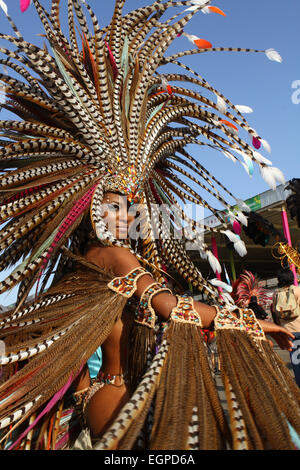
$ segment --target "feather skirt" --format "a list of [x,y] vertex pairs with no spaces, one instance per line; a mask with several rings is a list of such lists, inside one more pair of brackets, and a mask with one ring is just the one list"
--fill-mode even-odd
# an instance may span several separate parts
[[[170,320],[167,324],[159,344],[153,342],[153,334],[145,334],[138,324],[132,341],[131,368],[132,395],[105,434],[92,443],[88,440],[88,448],[103,450],[114,449],[124,450],[141,448],[157,450],[295,449],[290,433],[290,426],[300,435],[300,393],[288,370],[265,339],[256,340],[247,332],[229,328],[217,330],[217,343],[221,364],[221,371],[229,412],[229,421],[223,409],[208,359],[207,348],[199,327]],[[4,362],[0,398],[1,448],[34,449],[78,449],[77,434],[81,438],[79,423],[68,395],[71,384],[87,360],[108,336],[116,320],[122,315],[127,300],[106,286],[113,276],[85,262],[79,268],[52,287],[42,298],[15,311],[7,312],[1,316],[1,337],[6,343],[6,355],[0,358]],[[86,428],[81,432],[90,435]]]

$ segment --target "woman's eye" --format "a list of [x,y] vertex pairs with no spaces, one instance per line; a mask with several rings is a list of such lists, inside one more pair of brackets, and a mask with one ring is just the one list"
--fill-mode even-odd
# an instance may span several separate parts
[[108,206],[109,210],[116,211],[120,210],[119,209],[119,205],[116,203],[111,203],[113,204],[108,204]]

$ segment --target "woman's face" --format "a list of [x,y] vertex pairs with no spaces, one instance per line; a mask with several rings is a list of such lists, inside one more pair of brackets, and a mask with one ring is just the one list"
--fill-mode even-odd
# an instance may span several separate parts
[[132,214],[128,213],[128,204],[126,196],[124,196],[114,193],[109,192],[105,193],[103,201],[104,207],[104,212],[103,219],[107,225],[108,229],[113,235],[117,239],[128,239],[128,232],[130,225],[133,221],[135,217]]

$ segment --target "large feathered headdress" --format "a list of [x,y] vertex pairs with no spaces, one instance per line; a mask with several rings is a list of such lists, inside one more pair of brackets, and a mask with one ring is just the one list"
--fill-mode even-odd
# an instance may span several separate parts
[[[185,32],[185,27],[191,18],[200,11],[225,14],[208,0],[158,1],[123,15],[124,0],[117,0],[110,25],[102,28],[86,0],[68,0],[68,31],[64,31],[60,21],[60,0],[53,0],[51,11],[47,12],[38,0],[32,0],[43,24],[47,45],[42,49],[24,39],[9,16],[4,1],[0,3],[14,31],[14,35],[0,34],[0,39],[8,41],[8,46],[0,48],[5,57],[0,62],[11,74],[3,72],[0,76],[6,100],[1,107],[14,113],[19,119],[0,121],[1,144],[0,163],[2,174],[0,178],[1,197],[0,265],[2,270],[16,265],[15,269],[0,285],[0,294],[20,283],[18,301],[25,299],[29,291],[43,273],[42,289],[54,267],[59,272],[67,261],[61,250],[62,245],[74,252],[79,242],[80,225],[88,212],[98,237],[104,243],[121,245],[107,229],[102,218],[101,205],[103,193],[117,183],[120,191],[143,204],[143,236],[137,252],[143,260],[160,272],[163,264],[172,267],[196,287],[215,299],[218,295],[217,289],[205,281],[186,253],[185,246],[186,238],[178,239],[175,232],[187,224],[190,236],[198,246],[203,257],[208,259],[214,270],[221,271],[220,265],[200,236],[203,230],[223,232],[244,255],[242,243],[229,227],[236,220],[245,222],[243,204],[202,165],[201,154],[192,157],[188,149],[189,143],[212,147],[230,159],[241,163],[251,175],[254,163],[258,164],[262,175],[273,188],[283,178],[282,173],[257,151],[262,144],[268,150],[268,144],[247,123],[243,115],[248,109],[234,105],[197,73],[181,62],[182,57],[214,50],[250,51],[246,49],[213,48],[209,42]],[[187,202],[201,205],[210,210],[221,221],[218,228],[209,227],[189,217],[181,207]],[[200,194],[204,191],[215,198],[229,212],[230,224]],[[167,56],[166,51],[174,40],[183,44],[186,38],[193,43],[194,48]],[[281,61],[280,56],[271,48],[264,53],[272,60]],[[237,134],[240,128],[248,134],[249,143]],[[166,232],[166,217],[171,221],[171,231]],[[168,64],[178,66],[178,72],[169,71]],[[163,218],[157,207],[162,203],[165,213]],[[171,16],[172,7],[179,7],[180,11]],[[232,206],[239,204],[242,210],[233,211]],[[210,93],[210,98],[203,96],[202,91]]]
[[250,271],[245,270],[240,276],[234,290],[235,290],[234,298],[237,305],[239,306],[246,307],[249,303],[252,296],[257,297],[257,303],[264,303],[267,299],[267,291],[261,286],[258,278],[253,275]]

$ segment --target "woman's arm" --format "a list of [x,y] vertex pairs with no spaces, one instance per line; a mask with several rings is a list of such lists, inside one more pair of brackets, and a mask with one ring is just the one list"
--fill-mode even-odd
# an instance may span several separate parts
[[[132,270],[141,266],[138,260],[131,252],[124,248],[112,247],[91,249],[86,256],[88,260],[103,268],[112,269],[116,277],[121,277],[126,275]],[[271,335],[282,349],[291,349],[292,345],[291,340],[295,337],[288,330],[273,323],[258,320],[264,332]],[[177,304],[177,297],[167,292],[163,292],[154,296],[152,300],[152,305],[157,314],[165,320],[168,319],[172,310]],[[216,309],[198,301],[194,301],[194,307],[201,317],[203,328],[209,328],[217,313]],[[153,278],[149,272],[149,275],[145,275],[140,278],[137,283],[137,288],[135,295],[140,299],[145,289],[153,283]]]
[[[141,266],[141,265],[137,259],[131,252],[124,248],[112,247],[107,247],[87,252],[87,258],[99,266],[112,269],[116,277],[121,277],[126,275],[132,270]],[[169,317],[172,310],[177,304],[177,299],[175,295],[167,292],[162,292],[154,296],[151,303],[155,311],[162,319],[167,320]],[[201,317],[203,328],[208,328],[211,324],[216,314],[216,309],[198,301],[194,301],[195,308]],[[140,298],[147,287],[148,287],[155,281],[149,272],[149,275],[145,275],[140,278],[137,283],[137,289],[134,295]]]

